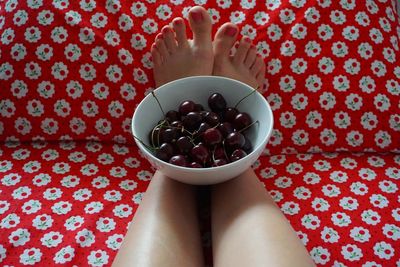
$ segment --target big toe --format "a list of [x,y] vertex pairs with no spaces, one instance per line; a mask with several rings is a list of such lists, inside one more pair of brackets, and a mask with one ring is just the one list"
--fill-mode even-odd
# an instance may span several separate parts
[[220,27],[217,32],[214,39],[214,53],[216,57],[228,57],[230,53],[230,51],[234,44],[236,40],[238,32],[238,29],[236,25],[231,23],[226,23]]
[[189,10],[189,24],[191,29],[193,33],[193,41],[195,45],[207,45],[211,44],[211,35],[212,25],[210,16],[204,8],[199,6],[195,6]]

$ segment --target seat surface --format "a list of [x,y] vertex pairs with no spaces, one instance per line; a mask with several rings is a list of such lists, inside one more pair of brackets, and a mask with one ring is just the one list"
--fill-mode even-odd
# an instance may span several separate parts
[[[81,266],[110,266],[145,191],[153,172],[149,164],[138,155],[136,147],[92,142],[72,142],[68,143],[48,143],[0,145],[0,241],[0,264],[17,266],[36,264],[52,266],[56,263]],[[253,167],[304,243],[316,263],[321,266],[397,266],[400,253],[397,245],[400,238],[400,210],[399,206],[400,168],[400,155],[356,154],[302,154],[294,155],[263,156]]]

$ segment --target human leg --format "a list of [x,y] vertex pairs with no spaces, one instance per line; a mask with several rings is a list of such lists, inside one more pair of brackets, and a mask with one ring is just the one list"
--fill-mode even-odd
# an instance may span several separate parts
[[112,266],[133,266],[148,267],[169,266],[173,267],[178,266],[203,266],[203,259],[200,234],[197,216],[194,187],[180,183],[165,176],[161,172],[156,172],[150,183],[143,200],[138,209],[116,258]]
[[266,190],[258,179],[253,170],[249,169],[236,178],[226,182],[213,186],[212,193],[212,229],[214,266],[219,267],[230,266],[228,267],[242,266],[263,267],[268,266],[291,267],[314,266],[314,265],[306,250],[289,223]]

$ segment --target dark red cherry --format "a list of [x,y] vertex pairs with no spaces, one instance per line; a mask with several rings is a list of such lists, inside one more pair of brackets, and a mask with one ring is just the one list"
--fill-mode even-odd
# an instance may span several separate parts
[[157,147],[160,145],[161,141],[161,131],[162,131],[161,127],[157,126],[153,128],[155,129],[149,132],[149,137],[150,145]]
[[186,167],[187,163],[186,158],[182,155],[176,155],[174,156],[169,159],[169,163],[179,166]]
[[160,139],[162,143],[171,143],[175,141],[178,137],[178,130],[174,128],[163,128],[160,133]]
[[199,112],[190,112],[185,116],[183,117],[182,121],[185,128],[191,130],[197,130],[202,120],[201,116]]
[[226,165],[228,163],[227,160],[223,159],[217,159],[213,162],[212,166],[214,167]]
[[233,123],[233,122],[237,115],[239,113],[237,109],[232,107],[230,107],[226,108],[223,112],[223,116],[225,121]]
[[179,153],[184,154],[188,154],[190,152],[194,145],[193,144],[188,136],[182,136],[184,137],[180,137],[176,142],[176,145],[179,152]]
[[206,130],[211,128],[210,125],[205,122],[202,122],[199,127],[197,131],[197,133],[198,135],[202,135]]
[[218,127],[218,128],[224,137],[225,137],[231,133],[235,132],[234,131],[233,125],[229,122],[225,122],[221,123]]
[[189,112],[193,112],[195,108],[195,103],[193,101],[187,100],[181,103],[179,107],[179,112],[181,115],[185,115],[189,113]]
[[190,168],[202,168],[204,167],[200,164],[196,162],[191,162],[189,165]]
[[213,153],[213,158],[216,159],[226,159],[226,155],[223,147],[221,146],[217,146],[219,147],[216,147]]
[[241,149],[237,149],[233,151],[231,155],[230,160],[233,162],[245,157],[247,154],[246,152]]
[[226,107],[226,102],[224,98],[221,94],[217,93],[215,93],[211,95],[208,100],[208,104],[212,111],[217,112],[219,112],[225,109]]
[[205,122],[209,124],[212,127],[216,126],[219,122],[219,117],[216,113],[212,112],[208,112],[205,116],[204,118]]
[[204,107],[200,104],[197,104],[196,102],[194,110],[195,111],[197,112],[204,111]]
[[211,146],[217,145],[218,144],[222,142],[222,135],[218,129],[214,128],[210,128],[204,132],[202,136],[204,141],[206,145]]
[[165,116],[166,118],[169,122],[178,121],[180,120],[180,116],[179,112],[178,112],[174,110],[171,110],[167,112]]
[[168,162],[169,160],[173,155],[174,150],[172,145],[168,143],[163,143],[156,151],[156,157],[164,161]]
[[241,113],[237,114],[233,122],[233,124],[236,130],[240,130],[243,129],[248,126],[252,123],[252,120],[248,113],[242,112],[244,113]]
[[244,135],[238,132],[233,132],[228,135],[225,140],[225,145],[226,145],[233,149],[240,148],[241,148],[244,146],[245,142],[246,141]]
[[191,153],[190,152],[192,159],[193,159],[197,162],[204,165],[204,164],[210,160],[210,155],[209,151],[206,146],[202,144],[198,144],[192,148]]

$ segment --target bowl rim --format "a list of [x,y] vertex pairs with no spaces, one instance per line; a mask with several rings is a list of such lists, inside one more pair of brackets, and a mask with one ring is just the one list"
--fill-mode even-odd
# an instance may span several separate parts
[[[265,147],[272,133],[274,124],[274,119],[272,110],[268,102],[264,96],[257,90],[255,93],[261,100],[267,108],[267,113],[271,118],[268,131],[258,146],[254,148],[252,152],[244,157],[236,161],[220,166],[212,167],[194,168],[186,167],[175,165],[165,161],[160,160],[143,145],[135,136],[138,136],[134,126],[135,119],[137,115],[137,110],[143,105],[146,98],[151,97],[151,93],[147,94],[136,107],[132,119],[131,124],[131,128],[134,140],[142,152],[157,162],[182,171],[188,171],[196,173],[200,173],[205,171],[222,170],[222,169],[232,167],[233,163],[239,165],[240,162],[244,162],[248,157],[255,153],[256,150],[261,146]],[[173,84],[185,82],[189,80],[207,79],[216,80],[226,80],[230,82],[237,83],[249,89],[249,91],[255,90],[252,87],[240,81],[233,79],[221,76],[211,76],[206,75],[202,76],[195,76],[185,77],[180,79],[174,80],[162,85],[154,90],[154,94],[159,90],[164,90],[164,88]]]

